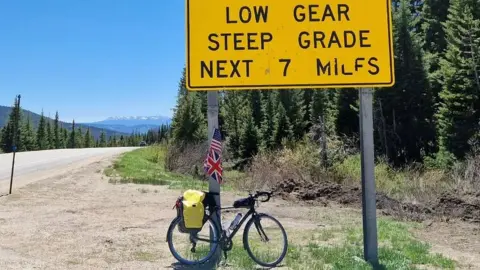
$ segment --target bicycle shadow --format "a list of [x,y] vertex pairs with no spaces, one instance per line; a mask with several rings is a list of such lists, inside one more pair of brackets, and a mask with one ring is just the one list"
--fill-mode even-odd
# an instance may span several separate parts
[[[174,263],[172,263],[170,267],[173,269],[178,270],[205,270],[216,269],[219,267],[225,267],[232,266],[231,264],[227,263],[226,264],[222,263],[221,263],[217,265],[216,263],[211,263],[207,262],[201,265],[193,266],[185,265],[178,262]],[[275,266],[277,267],[261,267],[259,266],[254,269],[262,270],[266,270],[273,269],[279,267],[286,266],[282,264],[280,265]]]
[[207,262],[201,265],[197,265],[193,266],[187,265],[177,262],[171,264],[170,267],[167,267],[168,268],[172,267],[171,268],[175,270],[204,270],[215,269],[219,266],[216,263],[212,262]]

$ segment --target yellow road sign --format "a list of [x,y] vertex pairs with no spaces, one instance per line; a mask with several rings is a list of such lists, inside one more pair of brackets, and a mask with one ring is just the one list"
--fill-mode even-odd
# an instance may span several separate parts
[[393,40],[392,36],[390,0],[331,0],[325,1],[307,0],[186,0],[187,86],[188,90],[227,90],[281,88],[387,87],[394,85]]

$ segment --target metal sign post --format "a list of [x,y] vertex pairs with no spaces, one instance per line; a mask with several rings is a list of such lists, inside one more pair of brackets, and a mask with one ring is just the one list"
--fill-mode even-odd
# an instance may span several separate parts
[[15,115],[14,114],[15,120],[13,126],[13,132],[12,145],[13,155],[12,162],[11,175],[9,193],[10,194],[12,193],[12,189],[14,172],[15,161],[17,146],[16,147],[17,139],[17,131],[18,127],[17,124],[19,123],[19,119],[18,119],[20,112],[19,113],[20,107],[20,103],[21,95],[18,95],[18,99],[15,105],[14,111]]
[[[213,132],[215,128],[219,128],[218,117],[219,110],[218,103],[218,91],[208,91],[207,94],[207,110],[208,132],[209,138],[213,138]],[[213,178],[209,176],[209,192],[215,193],[214,198],[217,206],[219,207],[221,206],[220,199],[220,184]],[[221,226],[221,217],[218,211],[212,215],[214,221],[217,225]],[[222,249],[218,248],[216,253],[213,257],[214,261],[218,262],[221,254],[221,250]],[[210,232],[211,238],[213,237],[212,232]]]
[[378,265],[377,229],[376,216],[376,194],[375,187],[374,164],[374,153],[373,130],[373,110],[372,108],[373,100],[372,88],[362,88],[359,90],[360,110],[360,128],[361,160],[362,182],[362,207],[363,225],[364,247],[364,259],[373,265]]

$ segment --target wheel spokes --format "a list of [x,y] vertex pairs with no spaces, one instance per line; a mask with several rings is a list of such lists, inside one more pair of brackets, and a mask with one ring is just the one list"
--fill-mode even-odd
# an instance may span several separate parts
[[251,255],[259,262],[266,264],[272,264],[278,261],[283,256],[287,244],[284,232],[277,222],[271,217],[264,215],[256,216],[252,225],[247,232],[247,240]]

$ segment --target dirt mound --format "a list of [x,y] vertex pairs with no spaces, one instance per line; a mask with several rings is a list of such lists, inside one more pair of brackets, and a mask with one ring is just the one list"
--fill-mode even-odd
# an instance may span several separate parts
[[[449,193],[441,195],[437,200],[424,204],[415,204],[407,202],[402,202],[389,197],[383,193],[377,192],[376,202],[377,209],[381,209],[384,214],[393,216],[397,218],[420,221],[433,217],[444,217],[459,218],[465,221],[474,222],[480,222],[480,193],[474,196],[468,201],[458,196]],[[329,182],[315,183],[307,183],[288,179],[278,184],[275,188],[276,192],[280,193],[284,199],[290,200],[313,201],[319,201],[326,204],[330,201],[336,202],[345,205],[361,207],[362,201],[362,190],[358,187],[351,187]]]
[[480,192],[476,197],[472,198],[467,197],[463,198],[457,195],[449,193],[445,193],[438,200],[438,201],[433,208],[436,212],[448,217],[459,218],[465,221],[480,223]]

